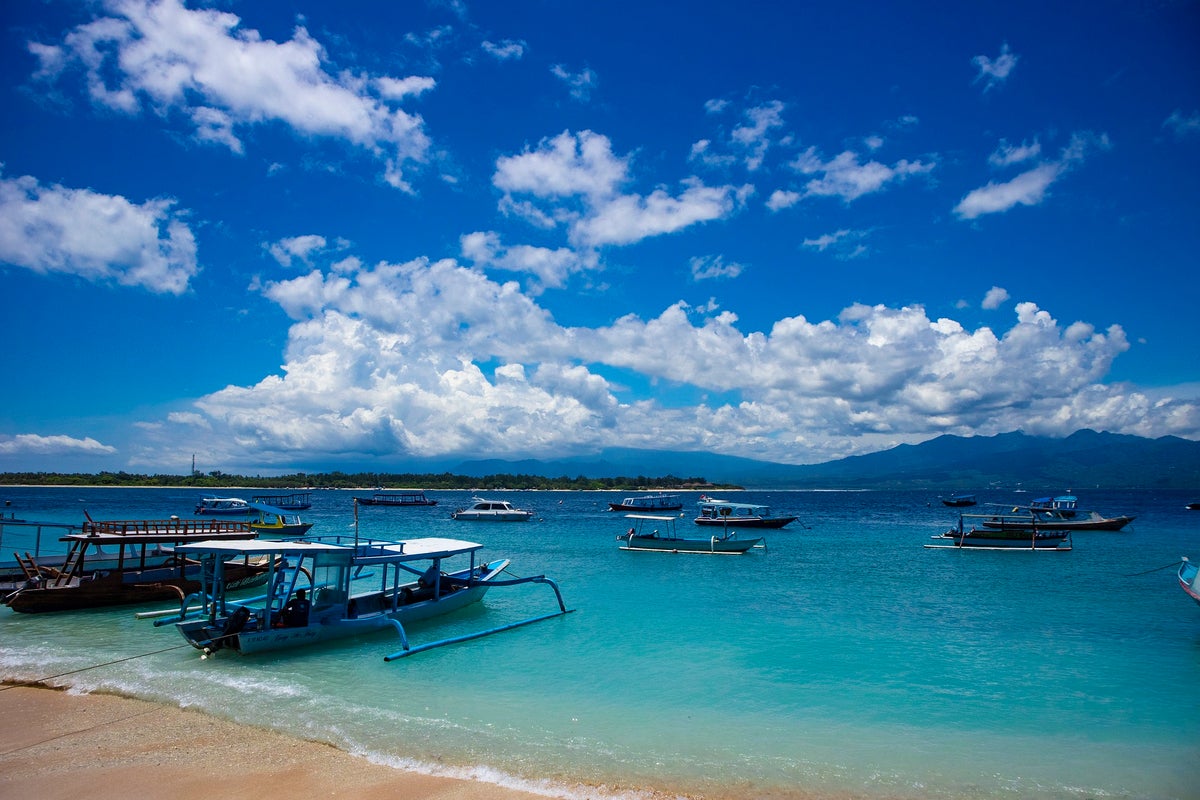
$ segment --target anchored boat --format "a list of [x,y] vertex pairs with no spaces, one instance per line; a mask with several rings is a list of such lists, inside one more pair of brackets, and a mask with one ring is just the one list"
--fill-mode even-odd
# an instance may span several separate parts
[[498,501],[475,498],[471,507],[461,508],[451,513],[451,517],[456,520],[479,521],[527,521],[534,515],[533,511],[517,508],[507,501]]
[[1200,604],[1200,571],[1195,563],[1190,562],[1187,557],[1183,557],[1178,573],[1178,578],[1180,585],[1184,592],[1199,604]]
[[609,503],[610,510],[647,513],[676,510],[682,509],[682,503],[677,495],[660,493],[640,496],[626,497],[619,503]]
[[[326,541],[213,541],[190,544],[177,549],[204,564],[205,584],[197,595],[185,598],[175,619],[159,620],[156,625],[174,622],[185,639],[207,655],[226,649],[248,654],[300,647],[381,630],[393,630],[400,638],[402,649],[385,657],[392,660],[431,648],[478,637],[568,613],[556,582],[543,575],[504,580],[508,559],[476,562],[480,544],[443,538],[356,542],[337,537]],[[553,589],[558,606],[555,611],[480,632],[411,647],[403,625],[456,611],[481,600],[491,588],[543,583]],[[265,596],[240,600],[229,597],[228,565],[251,557],[262,557],[270,564]],[[188,610],[192,603],[200,603],[196,611]]]
[[704,526],[724,526],[735,525],[742,528],[760,528],[771,529],[782,528],[795,520],[796,516],[774,516],[769,506],[720,500],[701,496],[699,503],[699,515],[694,520],[696,524]]
[[355,501],[361,505],[395,507],[432,506],[437,504],[437,500],[427,498],[422,491],[401,491],[395,492],[381,491],[375,493],[370,497],[355,497]]
[[755,548],[765,549],[763,537],[739,538],[735,531],[727,531],[704,538],[687,538],[677,535],[675,516],[627,514],[625,518],[634,522],[627,532],[616,537],[621,550],[682,553],[741,554]]
[[1068,551],[1072,549],[1069,530],[1052,528],[1043,529],[1037,526],[1028,529],[1020,528],[992,528],[984,526],[985,521],[995,519],[993,515],[961,514],[957,526],[943,533],[932,536],[940,544],[926,544],[925,548],[951,548],[1001,550],[1045,550]]

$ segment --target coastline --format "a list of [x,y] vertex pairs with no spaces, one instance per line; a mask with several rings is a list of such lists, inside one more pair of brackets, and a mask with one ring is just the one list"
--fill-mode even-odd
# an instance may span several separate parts
[[236,800],[292,800],[299,794],[312,797],[353,797],[357,800],[522,800],[563,795],[559,792],[533,793],[478,780],[430,775],[379,764],[328,745],[221,719],[199,711],[111,694],[76,694],[46,685],[5,684],[0,687],[0,716],[8,722],[0,728],[0,796],[63,800],[85,797],[100,800],[126,800],[130,797],[171,797],[177,800],[208,800],[214,796]]

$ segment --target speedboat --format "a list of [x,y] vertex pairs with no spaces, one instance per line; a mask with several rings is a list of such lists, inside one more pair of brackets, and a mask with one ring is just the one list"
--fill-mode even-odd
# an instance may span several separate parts
[[677,518],[673,516],[629,514],[625,516],[633,523],[626,533],[616,535],[620,550],[680,553],[741,554],[755,548],[765,549],[763,537],[739,538],[736,531],[727,531],[704,538],[686,538],[678,535],[676,529]]
[[283,509],[264,504],[252,503],[249,508],[258,515],[250,520],[250,529],[260,538],[271,538],[278,539],[303,537],[313,527],[313,523],[303,522],[298,514],[285,511]]
[[474,498],[473,504],[467,508],[461,508],[451,513],[451,517],[456,520],[481,521],[527,521],[532,517],[534,512],[517,508],[507,501],[488,500],[480,498]]
[[769,506],[720,500],[701,496],[699,503],[699,515],[694,521],[697,525],[708,526],[737,526],[743,528],[764,528],[769,529],[782,528],[798,518],[794,516],[774,516]]
[[660,493],[641,496],[626,497],[619,503],[608,503],[611,511],[647,512],[668,511],[682,509],[682,503],[677,495]]
[[[511,579],[502,578],[510,560],[476,561],[482,544],[447,538],[421,538],[399,541],[361,541],[355,538],[332,537],[328,540],[285,541],[203,542],[178,547],[180,553],[201,563],[206,581],[200,592],[183,599],[177,617],[156,620],[155,625],[174,624],[185,640],[207,656],[226,649],[245,655],[300,647],[387,629],[399,635],[403,649],[384,657],[388,661],[432,648],[494,633],[568,613],[556,582],[543,575]],[[456,636],[415,647],[410,645],[404,625],[457,611],[482,600],[490,588],[535,583],[550,585],[557,599],[557,610],[481,632]],[[227,569],[249,558],[263,558],[269,565],[266,595],[239,600],[228,596]]]
[[248,516],[252,510],[249,503],[245,499],[234,497],[203,497],[195,508],[194,513],[198,515],[239,515]]

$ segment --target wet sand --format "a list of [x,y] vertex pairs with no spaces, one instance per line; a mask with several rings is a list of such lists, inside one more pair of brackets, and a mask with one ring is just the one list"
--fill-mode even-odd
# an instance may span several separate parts
[[544,796],[477,781],[425,775],[376,764],[326,745],[227,721],[203,713],[157,703],[103,694],[79,695],[41,687],[2,686],[0,696],[0,797],[48,800],[120,800],[164,798],[175,800],[294,800],[298,797],[331,798],[350,797],[360,800],[529,800]]

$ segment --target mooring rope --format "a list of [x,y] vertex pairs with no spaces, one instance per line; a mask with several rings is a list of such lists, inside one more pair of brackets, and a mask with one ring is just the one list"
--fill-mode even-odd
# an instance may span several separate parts
[[1152,569],[1142,572],[1126,575],[1126,577],[1132,577],[1139,576],[1171,568],[1176,567],[1183,561],[1178,560],[1177,561]]
[[52,680],[86,671],[163,653],[191,646],[188,642],[154,651],[125,657],[68,671],[31,680],[23,681],[5,681],[5,685],[0,686],[0,691],[6,691],[13,688],[27,687],[35,687]]

